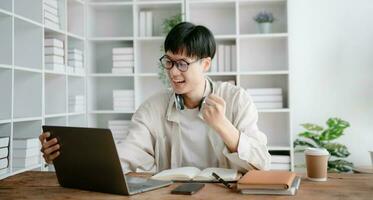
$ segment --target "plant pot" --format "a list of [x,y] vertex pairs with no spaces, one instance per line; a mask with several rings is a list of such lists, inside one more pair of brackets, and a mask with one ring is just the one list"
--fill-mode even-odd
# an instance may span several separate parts
[[259,33],[265,34],[267,33],[271,33],[272,31],[272,23],[268,22],[264,23],[258,23],[257,26],[258,24],[258,29]]

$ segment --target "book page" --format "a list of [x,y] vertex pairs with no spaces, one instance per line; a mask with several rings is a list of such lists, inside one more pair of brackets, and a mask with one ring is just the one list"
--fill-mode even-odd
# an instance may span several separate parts
[[217,168],[205,168],[201,173],[196,176],[193,180],[198,181],[213,181],[217,180],[212,176],[213,171],[214,172],[226,181],[233,181],[237,180],[240,176],[238,174],[237,170],[233,169]]
[[178,168],[161,171],[161,172],[151,177],[152,179],[161,180],[170,180],[183,181],[190,180],[201,172],[202,171],[195,167],[181,167],[183,168]]

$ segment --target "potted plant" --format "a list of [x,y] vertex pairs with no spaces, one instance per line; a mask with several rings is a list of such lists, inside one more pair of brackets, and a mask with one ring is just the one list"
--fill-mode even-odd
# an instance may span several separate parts
[[350,153],[345,145],[333,142],[331,142],[343,135],[344,130],[350,126],[348,122],[338,118],[331,118],[327,120],[327,128],[314,124],[309,123],[301,124],[302,127],[306,129],[306,130],[298,134],[301,138],[294,141],[295,152],[303,152],[307,147],[320,148],[324,148],[330,153],[330,157],[328,163],[328,172],[347,172],[352,171],[353,163],[347,161],[342,159],[348,157]]
[[[163,34],[167,35],[168,33],[171,29],[182,21],[182,14],[177,14],[177,15],[167,18],[163,21]],[[166,75],[165,71],[160,62],[158,62],[158,66],[159,70],[158,74],[159,78],[166,87],[170,87],[170,85],[167,74]],[[164,51],[163,44],[160,48],[161,53],[165,52]]]
[[272,14],[272,13],[264,11],[260,11],[254,18],[254,20],[257,22],[259,33],[271,33],[272,31],[272,23],[273,23],[275,19]]

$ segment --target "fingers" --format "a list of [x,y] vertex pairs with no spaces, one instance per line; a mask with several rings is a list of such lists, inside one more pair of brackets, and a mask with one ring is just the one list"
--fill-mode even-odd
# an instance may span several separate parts
[[50,133],[48,132],[44,132],[40,134],[39,139],[41,143],[45,143],[44,142],[48,137],[50,137]]
[[53,139],[43,143],[42,145],[42,149],[44,149],[45,150],[54,145],[58,142],[57,139],[58,138],[53,138]]
[[225,103],[224,99],[216,95],[212,94],[208,96],[206,100],[207,103],[222,105],[226,104]]
[[57,144],[53,146],[44,150],[44,152],[47,156],[48,155],[58,150],[59,148],[60,150],[60,146],[61,145]]
[[52,154],[46,155],[45,153],[43,156],[45,160],[48,164],[52,164],[54,159],[56,159],[60,154],[60,152],[58,151]]

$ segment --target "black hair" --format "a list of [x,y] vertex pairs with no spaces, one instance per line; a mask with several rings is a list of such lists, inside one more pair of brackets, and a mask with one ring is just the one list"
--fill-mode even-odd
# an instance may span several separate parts
[[164,45],[165,52],[171,51],[174,54],[180,54],[185,53],[189,57],[193,57],[202,58],[211,57],[212,60],[216,51],[216,45],[214,37],[212,33],[209,29],[204,26],[198,25],[197,26],[189,22],[181,22],[171,29],[167,36],[165,40]]

